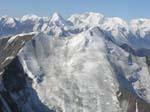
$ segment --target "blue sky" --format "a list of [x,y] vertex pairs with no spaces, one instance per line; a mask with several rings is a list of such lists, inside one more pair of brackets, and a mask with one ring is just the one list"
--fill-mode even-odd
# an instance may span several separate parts
[[71,14],[76,13],[90,12],[89,11],[99,12],[109,17],[113,16],[117,16],[122,18],[126,20],[128,20],[136,18],[150,18],[150,12],[149,14],[150,8],[150,0],[0,0],[0,16],[4,15],[8,15],[18,17],[22,16],[26,14],[35,14],[39,16],[49,16],[54,12],[59,12],[63,17],[67,17]]

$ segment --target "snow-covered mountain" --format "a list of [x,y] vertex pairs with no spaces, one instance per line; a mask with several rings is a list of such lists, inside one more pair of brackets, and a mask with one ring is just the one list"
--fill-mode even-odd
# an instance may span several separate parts
[[150,41],[149,37],[150,33],[150,25],[149,19],[138,19],[132,20],[129,23],[117,17],[112,17],[110,18],[103,15],[99,13],[89,12],[82,14],[77,14],[71,15],[68,19],[64,19],[60,14],[56,13],[49,17],[39,17],[35,15],[29,14],[31,15],[26,15],[21,18],[16,18],[8,16],[4,16],[0,18],[0,37],[8,36],[21,33],[26,33],[36,31],[43,32],[49,35],[54,36],[58,36],[65,37],[71,35],[80,33],[94,26],[98,26],[107,33],[112,36],[113,41],[114,41],[119,44],[127,43],[132,45],[133,47],[138,48],[150,48],[149,41]]
[[[148,19],[131,20],[130,24],[117,17],[108,18],[102,15],[102,14],[90,12],[91,13],[79,14],[73,15],[67,19],[65,19],[57,13],[55,13],[50,17],[40,17],[33,15],[27,15],[19,19],[6,16],[0,19],[1,36],[15,35],[16,34],[25,32],[25,34],[21,34],[14,36],[0,39],[0,53],[1,57],[0,62],[1,83],[0,96],[0,104],[3,108],[0,105],[0,110],[8,112],[32,112],[51,112],[52,110],[58,112],[149,112],[150,108],[150,55],[149,36],[150,28]],[[9,94],[10,101],[4,94]],[[8,29],[8,33],[6,30],[3,34],[4,28]]]

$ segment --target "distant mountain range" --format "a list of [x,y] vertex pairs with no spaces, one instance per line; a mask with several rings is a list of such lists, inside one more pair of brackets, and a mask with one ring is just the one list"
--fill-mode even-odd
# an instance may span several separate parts
[[[132,20],[129,22],[124,21],[120,18],[116,17],[109,18],[99,13],[90,12],[88,13],[71,15],[68,19],[65,20],[62,16],[55,12],[52,16],[48,17],[39,17],[35,15],[26,15],[21,18],[16,18],[8,16],[4,16],[0,18],[0,37],[8,36],[17,34],[22,33],[26,33],[36,31],[43,32],[49,35],[52,35],[65,37],[70,35],[79,33],[90,28],[91,27],[98,26],[103,30],[113,36],[113,38],[116,42],[123,43],[128,43],[128,41],[134,43],[135,47],[149,48],[150,47],[149,43],[150,33],[150,19],[138,19]],[[135,43],[133,42],[136,41]]]

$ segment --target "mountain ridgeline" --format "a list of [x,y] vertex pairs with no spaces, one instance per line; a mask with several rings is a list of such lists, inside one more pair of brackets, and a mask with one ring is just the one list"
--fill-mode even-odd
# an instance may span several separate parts
[[66,19],[65,19],[55,12],[51,17],[39,17],[35,15],[26,15],[19,19],[7,16],[0,17],[0,87],[0,111],[3,112],[149,112],[150,108],[150,28],[150,19],[136,19],[128,23],[117,17],[108,18],[99,13],[89,12],[90,13],[79,14],[75,14]]

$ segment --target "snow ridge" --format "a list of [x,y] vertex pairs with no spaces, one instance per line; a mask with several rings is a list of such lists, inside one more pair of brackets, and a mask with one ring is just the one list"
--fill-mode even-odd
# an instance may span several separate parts
[[[98,26],[105,31],[110,35],[111,35],[116,43],[121,44],[127,43],[132,45],[133,47],[138,48],[150,48],[150,45],[148,44],[150,41],[149,37],[150,33],[150,20],[148,19],[138,19],[132,20],[128,23],[122,19],[118,17],[113,17],[109,18],[99,13],[89,12],[82,14],[76,14],[72,15],[67,19],[65,20],[60,14],[56,13],[55,13],[50,17],[39,17],[33,14],[27,15],[26,15],[21,18],[20,19],[8,16],[4,16],[0,18],[0,37],[5,36],[11,35],[36,31],[43,32],[49,35],[54,36],[60,36],[65,37],[70,35],[79,33],[88,29],[93,26]],[[134,42],[137,41],[136,43]]]

